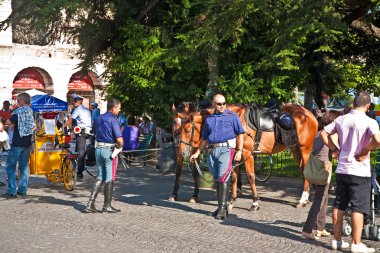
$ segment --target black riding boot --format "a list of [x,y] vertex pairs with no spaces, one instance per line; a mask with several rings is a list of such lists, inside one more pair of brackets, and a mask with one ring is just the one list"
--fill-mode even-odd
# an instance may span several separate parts
[[[216,181],[215,184],[216,188],[216,192],[218,201],[219,201],[219,182]],[[216,210],[208,214],[209,215],[210,215],[214,217],[216,217],[219,211],[219,206]]]
[[110,182],[106,182],[105,184],[104,191],[104,205],[102,211],[102,212],[113,213],[119,212],[122,211],[111,206],[113,191],[113,186],[114,182],[111,180]]
[[90,198],[87,204],[85,211],[89,213],[93,213],[100,212],[96,209],[95,205],[95,201],[100,190],[102,185],[102,181],[100,180],[96,180],[93,187],[90,197]]
[[218,209],[219,209],[217,214],[215,217],[216,219],[221,220],[225,219],[227,217],[228,213],[227,205],[228,191],[228,182],[224,182],[224,183],[219,182],[219,187],[218,205]]

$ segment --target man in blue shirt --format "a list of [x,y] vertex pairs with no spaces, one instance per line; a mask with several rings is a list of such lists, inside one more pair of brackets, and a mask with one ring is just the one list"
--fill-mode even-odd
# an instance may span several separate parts
[[233,160],[236,161],[240,161],[242,157],[243,139],[243,133],[245,132],[238,116],[233,112],[226,109],[226,101],[224,96],[220,94],[215,94],[212,104],[215,109],[214,113],[205,119],[205,123],[203,127],[200,147],[190,158],[190,160],[196,159],[203,150],[208,146],[207,162],[209,169],[217,183],[218,205],[218,209],[212,214],[217,220],[225,219],[228,214],[227,209],[228,187],[228,180],[231,173]]
[[114,146],[123,147],[123,140],[119,122],[116,117],[120,111],[121,107],[121,103],[117,99],[111,98],[107,104],[107,112],[101,115],[95,120],[94,127],[94,132],[96,140],[95,145],[95,155],[98,168],[98,176],[94,184],[92,192],[86,208],[86,212],[98,212],[95,206],[95,201],[98,194],[103,183],[105,183],[104,192],[104,204],[102,212],[113,213],[121,211],[111,206],[114,184],[112,166],[113,158],[111,157]]
[[83,131],[75,136],[76,140],[76,150],[79,154],[78,159],[78,164],[77,179],[83,179],[83,174],[85,163],[86,144],[86,140],[89,136],[92,126],[91,121],[91,113],[89,109],[83,105],[83,97],[73,93],[73,102],[74,108],[68,121],[64,124],[63,129],[67,126],[72,124],[73,120],[75,120],[77,124]]
[[100,115],[100,111],[98,107],[98,104],[96,102],[92,102],[90,105],[90,110],[92,110],[91,122],[93,126],[94,122],[99,115]]

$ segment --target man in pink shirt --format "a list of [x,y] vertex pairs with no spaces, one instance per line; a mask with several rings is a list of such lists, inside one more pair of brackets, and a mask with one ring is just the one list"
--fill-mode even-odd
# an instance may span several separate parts
[[[352,213],[353,238],[351,248],[351,252],[374,252],[375,248],[369,248],[361,242],[361,237],[364,220],[364,214],[370,214],[371,173],[369,154],[370,149],[377,148],[380,144],[380,133],[378,123],[366,115],[371,102],[370,95],[366,92],[361,92],[355,97],[353,105],[355,107],[349,113],[338,118],[322,130],[321,135],[323,140],[338,157],[338,165],[336,171],[336,197],[334,203],[333,215],[334,237],[332,244],[333,249],[341,249],[348,248],[349,244],[345,242],[341,239],[342,225],[344,213],[349,203],[351,203]],[[329,136],[335,133],[338,134],[339,147],[334,145]]]

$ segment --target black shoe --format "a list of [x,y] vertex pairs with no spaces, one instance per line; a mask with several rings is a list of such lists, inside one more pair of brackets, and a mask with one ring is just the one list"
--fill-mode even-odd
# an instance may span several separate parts
[[77,177],[77,179],[83,179],[83,177],[84,177],[82,173],[80,175],[78,172]]
[[4,182],[0,182],[0,187],[7,185],[4,183]]
[[215,211],[211,212],[208,213],[208,216],[216,217],[219,212],[219,208],[218,207]]
[[17,195],[8,193],[4,193],[2,196],[5,198],[11,199],[12,198],[17,198]]
[[26,196],[28,194],[17,191],[17,195],[22,196]]

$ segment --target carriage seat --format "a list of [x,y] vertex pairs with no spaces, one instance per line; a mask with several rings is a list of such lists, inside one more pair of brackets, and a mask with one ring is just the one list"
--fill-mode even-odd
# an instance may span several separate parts
[[59,143],[59,148],[69,149],[70,148],[70,144],[65,143],[61,143],[60,145]]
[[275,120],[278,114],[279,110],[279,104],[275,101],[269,101],[266,105],[262,106],[260,106],[256,104],[250,104],[248,109],[246,113],[246,119],[248,126],[252,129],[256,131],[258,130],[267,132],[274,131],[275,123],[276,125]]

